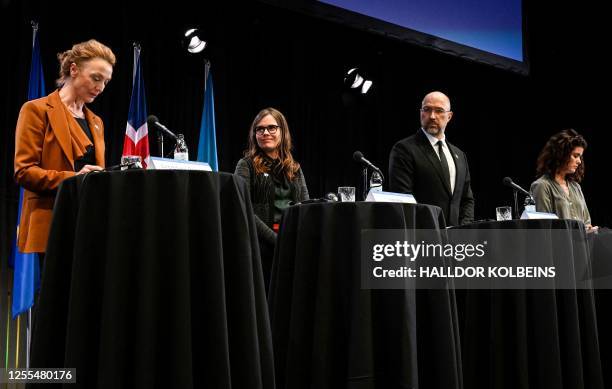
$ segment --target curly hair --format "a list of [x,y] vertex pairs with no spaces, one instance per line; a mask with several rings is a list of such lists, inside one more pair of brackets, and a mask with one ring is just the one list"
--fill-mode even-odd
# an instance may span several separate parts
[[265,116],[270,115],[275,119],[279,127],[280,133],[280,143],[278,149],[278,155],[280,162],[280,169],[285,177],[290,181],[295,177],[300,166],[293,158],[291,153],[292,145],[291,136],[287,122],[283,114],[279,111],[273,108],[264,108],[257,114],[250,127],[248,142],[248,147],[243,156],[250,158],[253,162],[254,167],[256,174],[269,173],[270,168],[264,162],[264,157],[265,153],[259,146],[256,139],[256,128],[259,123]]
[[[584,138],[573,129],[566,129],[554,135],[549,139],[540,153],[537,160],[537,167],[536,169],[538,177],[546,174],[554,178],[556,173],[569,162],[572,151],[577,147],[587,148],[587,143]],[[570,181],[581,182],[584,176],[585,166],[583,160],[574,173],[565,177]]]
[[95,58],[100,58],[105,60],[112,66],[114,66],[116,62],[116,57],[110,48],[99,42],[93,39],[79,43],[73,45],[71,49],[65,51],[57,54],[57,57],[60,64],[59,78],[55,81],[58,87],[62,87],[70,77],[70,67],[72,63],[74,63],[79,66],[83,63]]

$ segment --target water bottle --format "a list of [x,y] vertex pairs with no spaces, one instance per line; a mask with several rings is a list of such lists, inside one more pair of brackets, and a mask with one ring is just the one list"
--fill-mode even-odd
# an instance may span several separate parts
[[177,160],[182,160],[187,161],[188,159],[188,149],[183,134],[177,134],[176,146],[174,152],[174,159]]
[[369,185],[370,187],[370,191],[382,191],[382,187],[383,183],[382,177],[378,171],[373,171],[371,175]]

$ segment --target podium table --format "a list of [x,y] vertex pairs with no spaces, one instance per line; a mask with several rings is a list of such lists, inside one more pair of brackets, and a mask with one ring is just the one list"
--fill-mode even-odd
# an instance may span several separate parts
[[255,227],[248,191],[244,182],[230,174],[205,172],[128,170],[123,172],[92,173],[67,180],[61,185],[57,196],[38,303],[35,314],[31,360],[31,367],[64,367],[77,369],[77,384],[66,387],[100,388],[274,388],[273,358],[268,314]]
[[[472,389],[552,389],[561,388],[584,389],[599,389],[604,387],[595,305],[595,292],[591,289],[554,289],[500,290],[457,290],[461,329],[464,387]],[[455,228],[477,230],[490,240],[491,236],[505,229],[523,230],[524,234],[513,235],[517,241],[505,242],[505,246],[513,246],[516,250],[507,254],[518,256],[527,254],[524,250],[530,237],[529,230],[555,230],[555,239],[541,242],[540,247],[549,247],[543,254],[551,257],[563,256],[563,263],[590,263],[590,254],[585,248],[586,235],[584,224],[571,220],[512,220],[512,221],[476,223]],[[573,242],[575,236],[582,236],[581,245]],[[564,234],[567,239],[559,239]]]
[[441,208],[427,205],[358,202],[354,203],[308,204],[290,207],[284,215],[274,257],[269,299],[275,352],[275,365],[278,388],[357,389],[382,389],[431,388],[460,389],[462,385],[458,326],[454,292],[450,289],[434,290],[369,290],[361,288],[360,267],[360,243],[362,229],[432,229],[445,228]]
[[612,353],[612,318],[612,230],[606,228],[601,230],[596,234],[591,234],[591,254],[593,259],[594,277],[596,277],[598,289],[595,292],[595,296],[597,312],[598,330],[601,358],[603,368],[605,387],[612,388]]

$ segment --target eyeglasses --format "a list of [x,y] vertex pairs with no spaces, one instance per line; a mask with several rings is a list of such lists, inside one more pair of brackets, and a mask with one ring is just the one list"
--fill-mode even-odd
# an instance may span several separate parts
[[426,114],[430,114],[432,112],[436,115],[441,115],[452,111],[448,110],[446,110],[442,108],[437,107],[433,107],[425,106],[420,109],[421,112]]
[[255,133],[258,135],[263,135],[266,130],[267,130],[269,134],[274,135],[277,131],[279,128],[279,126],[277,125],[270,125],[266,126],[259,126],[255,128]]

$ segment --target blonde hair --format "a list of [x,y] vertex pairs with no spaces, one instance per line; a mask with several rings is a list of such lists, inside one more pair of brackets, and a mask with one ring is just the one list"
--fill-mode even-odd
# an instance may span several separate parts
[[116,57],[110,48],[99,42],[93,39],[87,41],[79,43],[73,45],[71,49],[65,51],[57,54],[60,65],[59,77],[56,81],[57,87],[62,87],[70,77],[70,67],[73,62],[78,66],[79,66],[83,63],[96,58],[100,58],[105,60],[113,66],[116,64]]

